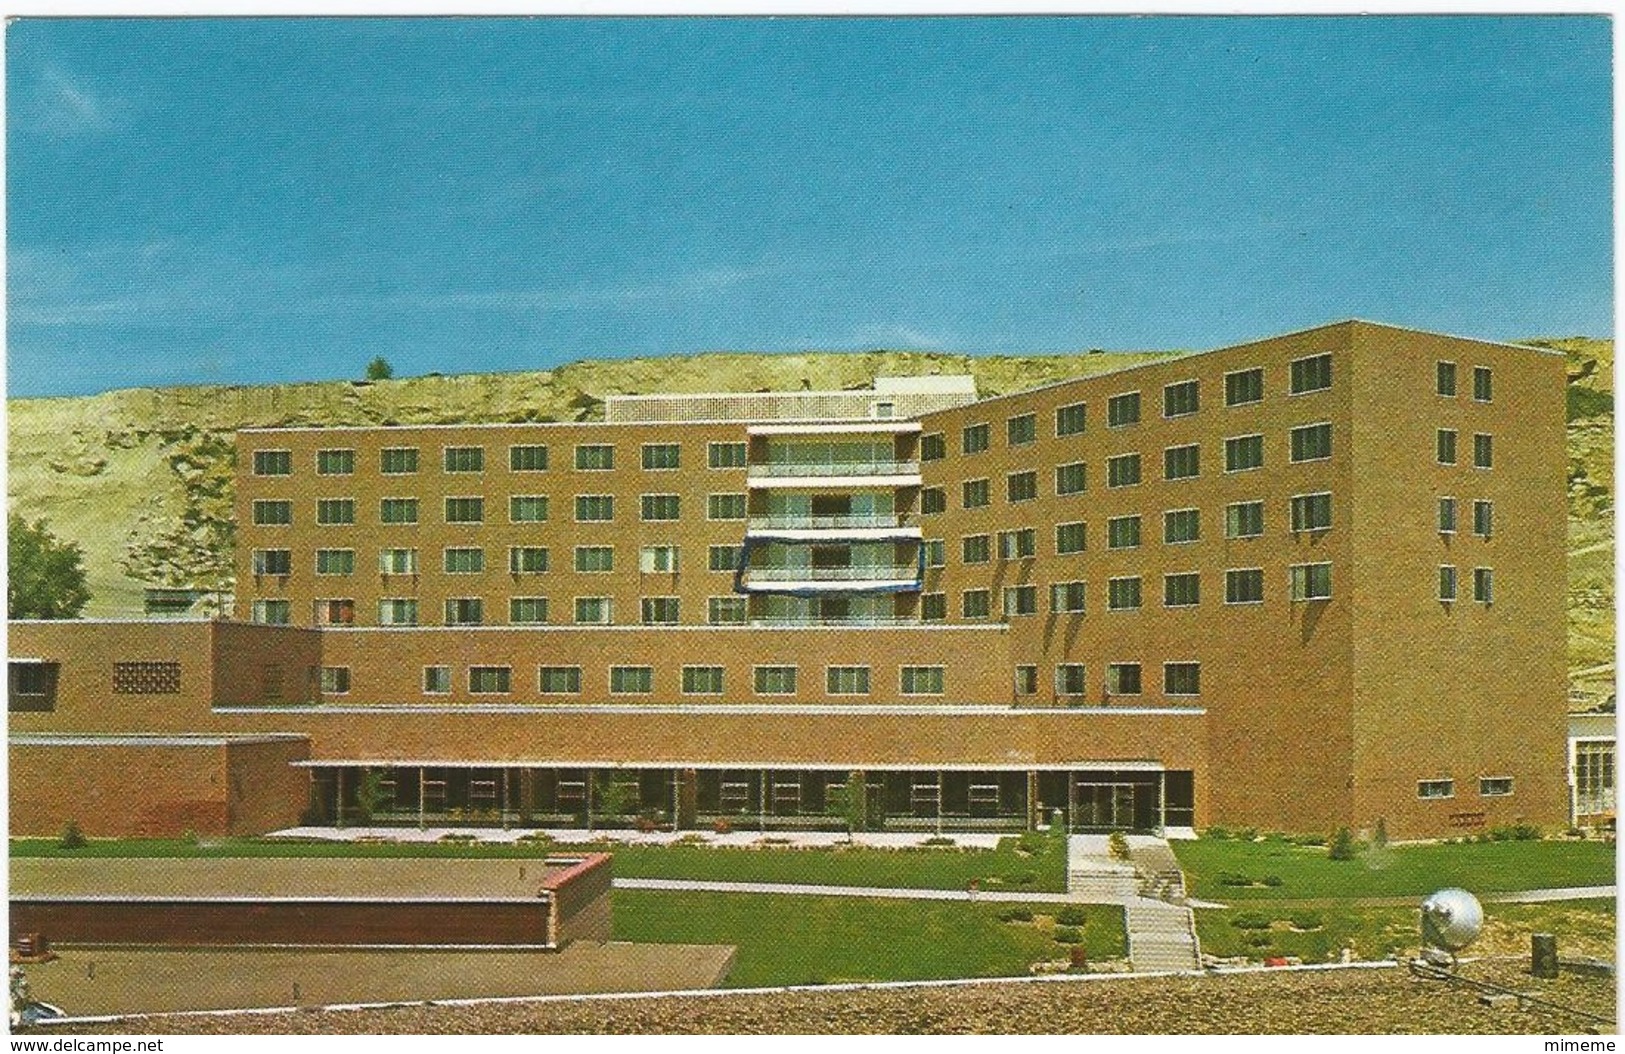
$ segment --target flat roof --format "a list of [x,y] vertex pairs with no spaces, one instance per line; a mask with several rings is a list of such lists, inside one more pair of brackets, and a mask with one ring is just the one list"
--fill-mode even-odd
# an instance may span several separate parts
[[186,734],[154,735],[124,734],[80,734],[14,733],[7,738],[10,746],[75,747],[208,747],[305,740],[310,737],[300,733]]

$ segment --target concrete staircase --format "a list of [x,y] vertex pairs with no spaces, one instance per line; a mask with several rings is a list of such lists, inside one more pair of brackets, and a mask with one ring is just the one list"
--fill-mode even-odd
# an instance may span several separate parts
[[1136,899],[1125,904],[1125,916],[1130,960],[1136,972],[1197,971],[1201,970],[1200,953],[1194,927],[1194,916],[1189,908],[1154,900]]
[[1143,843],[1131,845],[1130,858],[1138,873],[1138,893],[1143,896],[1181,904],[1185,901],[1186,893],[1182,871],[1174,854],[1165,842]]
[[1139,894],[1139,881],[1133,864],[1111,858],[1104,836],[1072,835],[1069,839],[1067,890],[1070,894],[1082,901],[1117,902]]

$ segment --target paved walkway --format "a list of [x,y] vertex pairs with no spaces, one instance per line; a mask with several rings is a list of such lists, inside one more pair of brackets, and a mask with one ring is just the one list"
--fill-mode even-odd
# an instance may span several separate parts
[[1531,903],[1586,899],[1614,899],[1617,895],[1617,885],[1539,889],[1486,895],[1484,899],[1499,903]]
[[614,878],[614,888],[633,889],[774,894],[782,895],[834,896],[973,902],[1062,903],[1072,904],[1097,903],[1125,904],[1145,900],[1139,897],[1098,898],[1073,893],[1025,892],[1006,890],[971,891],[962,889],[945,889],[847,886],[638,878]]

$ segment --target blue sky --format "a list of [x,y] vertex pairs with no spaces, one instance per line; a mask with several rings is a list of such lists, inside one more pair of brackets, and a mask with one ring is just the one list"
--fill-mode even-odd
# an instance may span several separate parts
[[23,20],[7,26],[8,391],[13,395],[76,394],[137,385],[354,378],[380,353],[403,375],[542,368],[585,357],[747,350],[906,348],[991,353],[1216,346],[1355,316],[1479,337],[1612,333],[1610,37],[1603,17],[1254,18],[171,20]]

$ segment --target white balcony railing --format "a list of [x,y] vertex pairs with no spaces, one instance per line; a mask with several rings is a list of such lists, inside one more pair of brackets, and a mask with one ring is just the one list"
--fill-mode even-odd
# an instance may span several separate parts
[[913,516],[894,514],[853,514],[832,515],[772,514],[751,517],[748,525],[750,529],[798,529],[805,530],[859,528],[892,528],[916,526],[917,522]]
[[748,623],[753,627],[808,626],[856,627],[879,626],[920,625],[918,617],[891,615],[858,615],[836,616],[798,615],[794,616],[767,616],[751,618]]
[[910,580],[917,578],[918,568],[914,565],[889,566],[875,565],[873,566],[817,567],[804,566],[796,567],[774,566],[751,567],[746,570],[746,580],[767,581],[883,581]]
[[863,461],[859,462],[777,463],[761,463],[748,466],[747,476],[754,477],[843,477],[917,475],[921,472],[918,461]]

